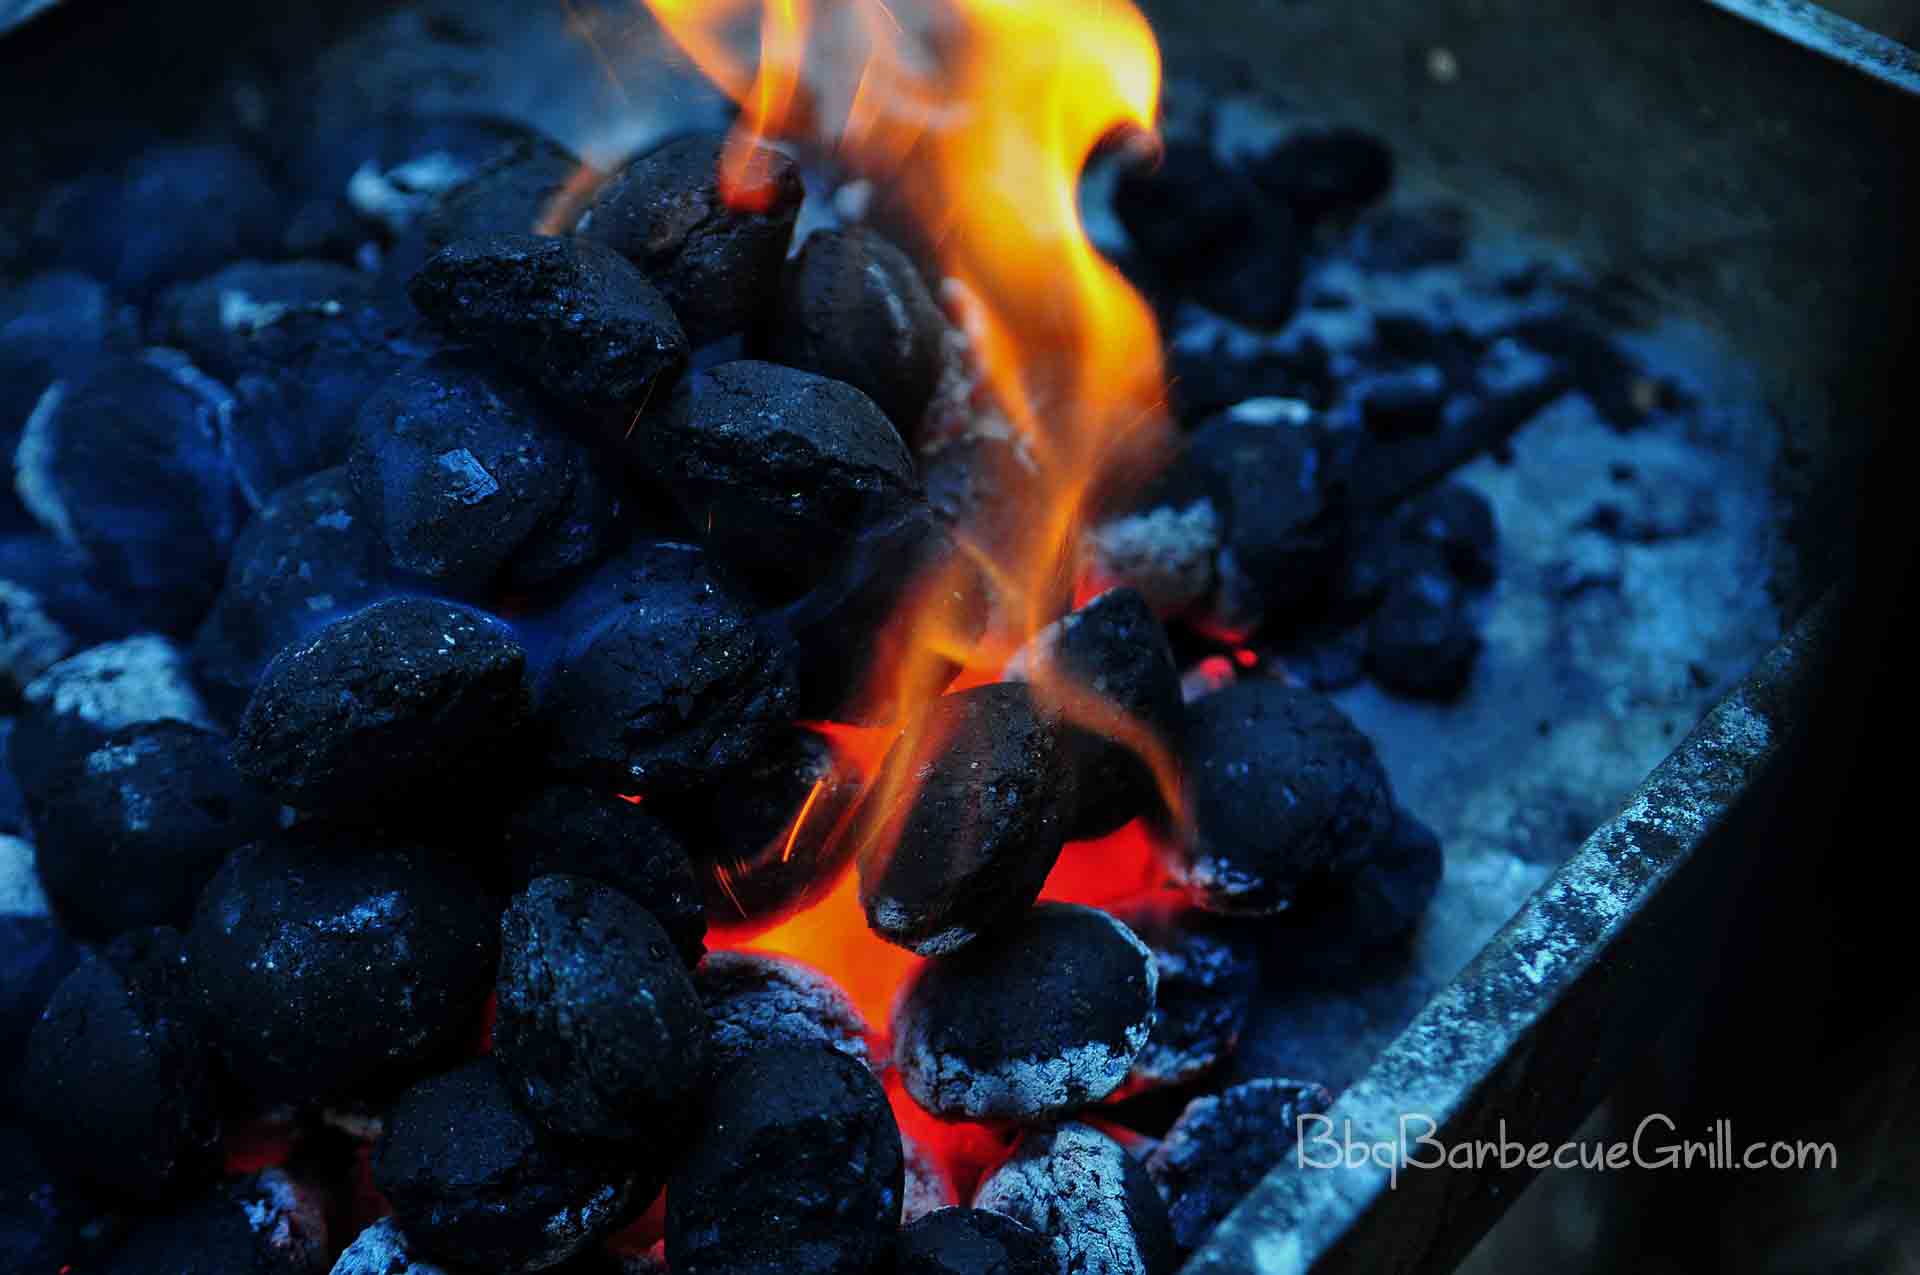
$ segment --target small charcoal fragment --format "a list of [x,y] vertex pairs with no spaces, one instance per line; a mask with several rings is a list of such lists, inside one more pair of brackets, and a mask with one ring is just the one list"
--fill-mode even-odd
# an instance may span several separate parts
[[603,184],[576,228],[582,238],[605,245],[633,261],[666,297],[695,347],[746,329],[772,313],[781,272],[804,191],[795,162],[768,148],[757,146],[735,172],[740,181],[730,200],[720,193],[725,136],[702,133],[674,139],[635,160]]
[[1097,1102],[1117,1091],[1150,1036],[1158,975],[1150,950],[1119,921],[1094,908],[1052,903],[1036,906],[1013,928],[923,965],[901,999],[893,1020],[894,1059],[909,1092],[924,1108],[946,1119],[1042,1119]]
[[726,1116],[707,1125],[673,1173],[667,1190],[666,1253],[674,1275],[841,1275],[872,1270],[893,1245],[902,1207],[903,1165],[900,1134],[880,1084],[863,1064],[827,1046],[802,1044],[757,1052],[719,1079],[710,1105]]
[[62,922],[77,937],[101,942],[134,927],[188,924],[201,890],[230,851],[279,827],[279,805],[247,784],[233,765],[227,737],[181,721],[165,720],[121,728],[75,764],[58,771],[32,802],[42,881]]
[[551,582],[598,557],[611,535],[620,502],[601,472],[606,463],[595,450],[565,432],[542,399],[471,352],[458,351],[435,356],[397,373],[365,403],[356,421],[347,469],[362,511],[387,548],[392,566],[455,592],[477,597],[495,588],[534,588]]
[[611,1152],[550,1139],[514,1102],[507,1083],[493,1060],[484,1058],[412,1086],[392,1106],[374,1161],[374,1183],[391,1204],[406,1241],[400,1252],[417,1251],[455,1266],[511,1275],[547,1269],[577,1255],[621,1225],[658,1190],[663,1172],[643,1182]]
[[1282,916],[1271,934],[1275,944],[1325,955],[1344,953],[1359,959],[1405,937],[1418,924],[1434,900],[1444,871],[1444,855],[1437,833],[1404,807],[1396,807],[1392,829],[1345,871],[1317,885],[1301,899],[1299,908]]
[[1154,1018],[1148,1041],[1134,1061],[1128,1080],[1128,1089],[1155,1089],[1189,1084],[1215,1069],[1231,1054],[1247,1022],[1259,973],[1258,952],[1250,937],[1199,912],[1174,911],[1150,905],[1122,913],[1120,917],[1152,951],[1157,977]]
[[1044,1235],[1001,1213],[975,1208],[945,1208],[925,1216],[903,1228],[898,1239],[893,1268],[896,1275],[1058,1275],[1060,1267],[1052,1242]]
[[269,1169],[242,1179],[225,1182],[173,1212],[145,1217],[132,1228],[114,1251],[96,1266],[103,1275],[325,1275],[328,1246],[324,1201],[313,1186],[295,1180],[282,1170]]
[[1287,204],[1305,226],[1326,218],[1353,214],[1378,201],[1391,189],[1394,173],[1393,155],[1383,141],[1361,130],[1314,121],[1298,122],[1248,163],[1249,176],[1267,193]]
[[1011,1159],[980,1184],[973,1207],[1003,1214],[1048,1237],[1054,1250],[1057,1271],[1085,1275],[1172,1275],[1178,1257],[1165,1206],[1143,1167],[1114,1140],[1084,1124],[1069,1123],[1027,1135]]
[[1323,1086],[1276,1078],[1261,1078],[1192,1101],[1146,1161],[1146,1170],[1168,1204],[1174,1240],[1184,1253],[1196,1249],[1256,1183],[1287,1156],[1299,1139],[1303,1120],[1326,1111],[1333,1097]]
[[1392,809],[1387,778],[1370,742],[1332,702],[1315,693],[1266,679],[1248,679],[1188,705],[1181,741],[1192,825],[1188,839],[1169,847],[1169,866],[1203,908],[1232,915],[1268,915],[1287,909],[1300,888],[1318,874],[1353,861],[1391,827]]
[[205,889],[189,940],[200,1002],[230,1074],[264,1100],[296,1101],[351,1096],[370,1084],[418,1069],[471,1033],[490,985],[499,940],[495,917],[482,890],[467,874],[429,851],[383,847],[336,834],[296,831],[234,853]]
[[863,391],[885,412],[904,437],[915,437],[939,377],[945,321],[918,269],[905,253],[868,227],[813,232],[785,270],[777,319],[768,335],[770,359],[847,383]]
[[1399,578],[1390,587],[1368,626],[1367,667],[1389,689],[1411,696],[1443,700],[1457,697],[1465,691],[1482,646],[1479,631],[1461,587],[1446,575],[1420,570]]
[[433,599],[405,598],[379,603],[328,625],[313,637],[283,650],[269,665],[240,723],[233,756],[242,772],[287,803],[306,810],[373,802],[417,792],[423,783],[443,789],[502,750],[528,714],[524,651],[502,623],[483,613]]
[[693,980],[711,1022],[709,1038],[716,1069],[722,1071],[758,1050],[796,1044],[824,1044],[864,1063],[869,1062],[868,1039],[870,1028],[847,996],[830,978],[795,960],[749,952],[717,952],[710,954],[695,973]]
[[89,1219],[88,1210],[72,1190],[57,1177],[52,1166],[43,1159],[26,1133],[10,1123],[0,1123],[0,1269],[18,1272],[56,1272],[76,1262],[82,1246],[80,1231]]
[[503,915],[494,1054],[516,1100],[554,1133],[582,1138],[628,1140],[683,1126],[707,1079],[707,1023],[698,996],[665,931],[647,911],[622,893],[584,878],[556,875],[537,878]]
[[587,878],[618,890],[646,909],[670,935],[683,962],[690,968],[701,960],[707,928],[706,912],[687,850],[670,828],[635,803],[577,785],[553,785],[541,789],[515,809],[507,825],[507,847],[516,891],[523,890],[533,879],[557,873]]
[[410,282],[409,295],[419,310],[449,331],[488,350],[544,388],[560,402],[616,420],[622,429],[651,402],[663,403],[686,365],[687,340],[666,301],[634,266],[616,252],[594,242],[515,233],[460,239],[433,256]]
[[1470,586],[1479,587],[1491,583],[1498,571],[1498,535],[1492,506],[1479,491],[1462,483],[1452,482],[1439,486],[1416,500],[1403,516],[1399,529],[1405,540],[1438,549],[1455,578]]
[[536,136],[513,142],[478,167],[470,176],[441,192],[419,222],[429,248],[435,252],[461,239],[500,233],[520,234],[534,231],[557,205],[570,183],[584,172],[584,164],[570,150],[547,138]]
[[871,789],[888,807],[866,812],[858,862],[861,901],[870,925],[881,937],[924,956],[956,952],[987,931],[1016,922],[1038,895],[1063,846],[1065,816],[1072,800],[1071,777],[1056,723],[1041,714],[1028,687],[1002,682],[935,699],[919,722],[891,748]]
[[341,1253],[329,1275],[452,1275],[447,1269],[415,1254],[413,1245],[391,1215],[367,1227]]

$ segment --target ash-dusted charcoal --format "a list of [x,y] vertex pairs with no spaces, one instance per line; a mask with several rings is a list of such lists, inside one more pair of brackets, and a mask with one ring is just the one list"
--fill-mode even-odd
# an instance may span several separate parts
[[1009,667],[1008,675],[1036,681],[1042,698],[1057,694],[1064,703],[1064,736],[1072,771],[1075,803],[1064,833],[1069,841],[1108,835],[1133,819],[1160,809],[1155,774],[1126,738],[1143,731],[1170,751],[1182,717],[1180,680],[1166,633],[1144,596],[1129,587],[1106,591],[1041,632]]
[[922,966],[900,1001],[893,1020],[894,1059],[909,1093],[926,1109],[943,1118],[1041,1120],[1097,1102],[1118,1090],[1148,1039],[1153,1020],[1158,975],[1151,952],[1128,928],[1105,912],[1076,905],[1048,903],[1035,907],[1014,927]]
[[88,1207],[40,1155],[27,1133],[10,1123],[0,1123],[0,1268],[17,1272],[56,1272],[76,1263],[82,1248],[81,1230],[90,1220]]
[[871,789],[887,808],[862,810],[867,823],[858,864],[861,901],[870,925],[882,938],[925,956],[957,951],[988,931],[1016,923],[1037,896],[1060,853],[1072,799],[1071,774],[1057,723],[1043,714],[1028,686],[1001,682],[938,698],[890,750]]
[[1172,911],[1154,903],[1120,913],[1119,917],[1151,950],[1157,975],[1154,1017],[1147,1043],[1135,1059],[1127,1081],[1129,1089],[1155,1089],[1189,1084],[1215,1069],[1231,1054],[1247,1022],[1259,973],[1258,950],[1250,935],[1197,911]]
[[1429,546],[1440,551],[1449,570],[1463,583],[1476,588],[1491,583],[1498,570],[1498,533],[1491,504],[1479,491],[1462,483],[1447,482],[1418,498],[1405,512],[1400,523],[1400,535],[1409,542]]
[[1271,935],[1274,945],[1324,956],[1347,955],[1359,959],[1407,936],[1418,924],[1434,900],[1444,871],[1444,853],[1436,832],[1405,808],[1396,806],[1392,828],[1342,873],[1316,884],[1301,900],[1298,908],[1280,917]]
[[684,845],[667,825],[635,803],[582,786],[558,784],[541,788],[517,807],[507,823],[506,840],[516,892],[540,877],[557,873],[586,878],[616,889],[646,909],[668,933],[684,964],[691,968],[701,960],[708,923],[699,885]]
[[1058,1271],[1084,1275],[1171,1275],[1178,1259],[1166,1208],[1144,1168],[1112,1138],[1082,1123],[1069,1123],[1027,1134],[1011,1159],[981,1182],[972,1206],[1003,1214],[1050,1238]]
[[66,768],[75,765],[114,731],[135,723],[174,719],[211,727],[211,717],[191,679],[186,657],[176,644],[158,635],[144,634],[91,647],[53,665],[24,689],[21,713],[8,740],[9,765],[29,802]]
[[244,774],[291,806],[316,810],[379,801],[419,791],[423,784],[446,788],[465,773],[498,759],[528,714],[524,651],[505,625],[484,613],[434,599],[403,598],[382,602],[333,622],[309,639],[283,649],[269,664],[239,725],[233,757]]
[[657,1175],[638,1182],[630,1157],[548,1137],[517,1104],[495,1060],[483,1058],[412,1086],[391,1107],[374,1162],[374,1184],[391,1203],[406,1240],[405,1247],[453,1265],[509,1275],[548,1269],[580,1253],[625,1222],[658,1191],[665,1167],[649,1165],[641,1171]]
[[[660,416],[641,425],[628,441],[629,450],[672,494],[713,551],[741,571],[789,589],[818,577],[861,529],[920,501],[913,460],[897,431],[871,399],[850,385],[800,370],[753,360],[738,360],[698,373]],[[778,555],[768,555],[770,544],[783,547]]]
[[347,469],[362,511],[386,546],[392,566],[450,591],[477,597],[492,589],[538,588],[595,559],[609,541],[619,505],[613,485],[602,473],[607,461],[564,429],[541,399],[473,352],[453,351],[414,364],[389,379],[362,408],[354,428]]
[[222,567],[244,517],[240,486],[222,442],[232,408],[231,393],[168,351],[105,360],[83,379],[49,387],[25,425],[15,459],[15,487],[23,503],[45,529],[88,556],[91,578],[120,597],[127,612],[144,625],[178,633],[196,624],[218,591]]
[[707,1021],[698,996],[669,936],[646,910],[619,891],[581,877],[551,875],[535,879],[503,915],[493,1052],[516,1100],[554,1133],[582,1138],[628,1140],[682,1127],[697,1103],[707,1078]]
[[128,932],[99,954],[89,953],[55,992],[30,1039],[19,1080],[20,1112],[43,1155],[70,1178],[120,1199],[152,1204],[212,1180],[218,1171],[220,1126],[212,1080],[211,1051],[194,1002],[183,939],[176,930],[162,928]]
[[873,1270],[894,1243],[902,1206],[903,1164],[900,1134],[880,1084],[863,1064],[825,1045],[796,1045],[757,1052],[719,1078],[710,1107],[724,1116],[709,1123],[671,1175],[667,1190],[666,1254],[674,1275],[836,1275]]
[[230,851],[279,827],[279,804],[249,785],[232,764],[229,740],[221,734],[175,719],[124,726],[74,764],[58,771],[32,801],[41,877],[57,915],[75,937],[99,942],[136,927],[188,924],[201,890]]
[[1195,492],[1189,500],[1177,500],[1113,518],[1093,530],[1087,539],[1091,563],[1098,578],[1136,589],[1161,615],[1174,616],[1189,611],[1213,593],[1217,581],[1216,560],[1223,530],[1223,517],[1210,498]]
[[770,359],[847,383],[863,391],[885,412],[904,437],[916,435],[939,377],[946,322],[918,268],[907,255],[873,229],[859,226],[814,232],[785,270],[777,313],[767,338]]
[[413,278],[407,290],[417,309],[447,330],[490,351],[566,404],[610,418],[623,428],[652,402],[663,403],[687,363],[687,339],[668,304],[636,267],[610,248],[586,240],[553,238],[521,233],[498,233],[457,240],[434,255]]
[[280,1169],[268,1169],[241,1179],[227,1181],[174,1211],[148,1216],[136,1223],[113,1252],[92,1268],[104,1275],[326,1275],[329,1246],[325,1199],[319,1188]]
[[1321,1085],[1278,1078],[1259,1078],[1192,1100],[1144,1165],[1168,1206],[1174,1239],[1183,1253],[1197,1248],[1252,1187],[1294,1150],[1305,1119],[1311,1135],[1312,1118],[1330,1107],[1333,1096]]
[[1358,129],[1316,121],[1298,121],[1246,163],[1247,171],[1254,182],[1270,195],[1288,205],[1303,225],[1311,225],[1325,218],[1355,214],[1383,198],[1392,186],[1394,174],[1393,154],[1381,139]]
[[306,637],[322,624],[375,599],[385,580],[384,550],[369,521],[361,515],[345,467],[335,467],[301,479],[274,493],[246,524],[235,543],[222,590],[196,633],[191,650],[194,668],[208,694],[235,711],[243,707],[270,659],[283,648]]
[[1331,701],[1316,693],[1267,679],[1248,679],[1188,705],[1179,748],[1185,762],[1192,828],[1187,839],[1168,848],[1169,866],[1201,907],[1232,915],[1271,915],[1289,907],[1300,888],[1319,874],[1352,863],[1392,826],[1393,812],[1387,778],[1371,743]]
[[1447,574],[1417,570],[1394,581],[1368,624],[1366,659],[1368,669],[1383,685],[1404,695],[1441,700],[1456,698],[1466,690],[1483,644],[1462,587]]
[[437,251],[459,240],[497,233],[521,234],[534,231],[550,213],[561,211],[559,204],[570,183],[583,174],[584,164],[573,152],[546,137],[535,136],[513,142],[479,166],[470,176],[441,192],[419,221],[429,249]]
[[722,1071],[760,1050],[796,1044],[822,1043],[862,1062],[869,1062],[868,1038],[871,1029],[847,996],[830,978],[797,961],[753,952],[717,952],[710,954],[694,974],[694,983],[711,1021],[709,1038],[716,1069]]
[[388,1216],[366,1227],[341,1253],[328,1275],[452,1275],[447,1269],[416,1253],[414,1244],[402,1230],[393,1216]]
[[742,180],[731,206],[720,190],[721,166],[726,140],[722,134],[700,133],[675,139],[636,159],[602,185],[577,225],[579,236],[612,248],[636,264],[666,297],[695,347],[750,327],[772,314],[781,273],[804,192],[796,163],[767,147],[756,147],[739,171]]
[[11,456],[20,429],[46,389],[55,381],[79,379],[106,354],[131,352],[139,340],[138,312],[118,302],[98,280],[70,271],[49,271],[0,288],[0,455]]
[[201,1004],[229,1073],[263,1100],[292,1102],[350,1096],[420,1068],[471,1033],[490,986],[499,941],[494,912],[481,888],[467,873],[431,851],[370,844],[354,833],[298,829],[232,854],[204,891],[190,935],[191,962]]
[[901,1229],[892,1268],[897,1275],[1057,1275],[1061,1268],[1052,1242],[1044,1235],[1001,1213],[975,1208],[945,1208],[925,1216]]
[[709,567],[703,551],[691,545],[644,541],[596,573],[567,603],[559,622],[573,634],[539,677],[538,718],[546,739],[550,764],[563,773],[650,797],[699,786],[758,757],[792,719],[795,692],[793,663],[786,642],[747,610]]

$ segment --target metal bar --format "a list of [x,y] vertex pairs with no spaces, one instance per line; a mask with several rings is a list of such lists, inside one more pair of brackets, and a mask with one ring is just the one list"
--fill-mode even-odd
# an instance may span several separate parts
[[1875,78],[1904,92],[1920,95],[1920,54],[1900,43],[1806,0],[1705,0],[1713,6],[1755,24],[1802,47]]

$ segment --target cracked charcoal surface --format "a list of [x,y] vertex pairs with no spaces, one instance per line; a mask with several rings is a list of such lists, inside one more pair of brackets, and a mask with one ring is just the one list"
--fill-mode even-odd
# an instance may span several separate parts
[[[926,956],[958,951],[984,933],[1015,923],[1037,896],[1061,849],[1072,782],[1056,724],[1038,711],[1028,687],[1001,682],[934,699],[917,734],[902,737],[888,753],[873,790],[903,794],[892,809],[868,814],[882,833],[858,860],[861,902],[870,925],[882,938]],[[914,775],[917,785],[900,786],[891,776]]]
[[582,161],[565,147],[545,137],[530,137],[512,143],[476,168],[466,179],[442,192],[419,222],[429,248],[436,251],[464,238],[497,233],[524,233],[535,229],[570,182],[582,169]]
[[616,252],[589,241],[510,233],[459,239],[430,258],[409,284],[409,295],[420,312],[459,337],[483,347],[545,389],[559,402],[614,419],[622,430],[650,403],[664,404],[687,361],[687,340],[668,304],[640,272]]
[[1174,1238],[1183,1253],[1195,1249],[1255,1184],[1292,1151],[1298,1139],[1301,1119],[1326,1111],[1333,1095],[1320,1085],[1278,1078],[1255,1079],[1192,1101],[1145,1163],[1146,1170],[1167,1202]]
[[190,936],[191,957],[200,1001],[229,1074],[263,1100],[292,1102],[354,1096],[418,1070],[469,1036],[487,993],[498,947],[496,917],[482,890],[465,872],[429,851],[368,843],[355,834],[298,829],[233,853],[203,893]]
[[672,1175],[667,1190],[666,1253],[674,1275],[835,1275],[872,1269],[894,1245],[902,1207],[903,1165],[901,1137],[880,1084],[863,1064],[825,1045],[785,1047],[758,1052],[720,1077],[712,1096],[711,1109],[730,1114],[707,1125]]
[[[516,1103],[494,1060],[484,1058],[412,1086],[392,1106],[374,1161],[374,1183],[390,1202],[405,1234],[405,1247],[464,1269],[470,1266],[504,1275],[546,1269],[579,1254],[622,1224],[657,1192],[663,1173],[641,1179],[613,1153],[550,1139]],[[642,1172],[660,1173],[650,1164]]]
[[343,1250],[331,1270],[330,1275],[451,1275],[446,1269],[415,1253],[414,1247],[390,1215],[368,1226]]
[[1098,909],[1048,902],[1033,908],[1017,926],[922,966],[903,995],[893,1017],[894,1059],[909,1092],[926,1109],[947,1119],[1003,1118],[1030,1121],[1058,1115],[1101,1100],[1117,1090],[1150,1036],[1158,975],[1150,950],[1121,923]]
[[1163,1202],[1143,1167],[1114,1140],[1084,1124],[1070,1123],[1028,1134],[1010,1160],[981,1182],[973,1207],[1001,1213],[1049,1237],[1060,1271],[1082,1275],[1172,1275],[1177,1260],[1174,1239]]
[[553,874],[533,881],[503,915],[494,1055],[515,1098],[549,1130],[566,1136],[612,1140],[662,1136],[662,1131],[679,1128],[697,1108],[708,1074],[707,1020],[697,994],[665,931],[647,911],[622,893],[584,878]]
[[1247,1023],[1260,973],[1257,946],[1249,935],[1198,912],[1173,912],[1147,905],[1118,915],[1152,951],[1157,975],[1154,1017],[1147,1044],[1134,1060],[1127,1082],[1129,1090],[1169,1087],[1191,1083],[1219,1067],[1232,1052]]
[[694,973],[694,982],[710,1021],[709,1042],[717,1071],[722,1071],[760,1050],[794,1044],[824,1044],[864,1063],[871,1063],[867,1042],[872,1030],[848,997],[830,978],[799,962],[759,953],[712,952]]
[[524,651],[502,623],[478,611],[430,599],[404,598],[376,604],[328,625],[313,637],[283,650],[269,665],[240,722],[233,754],[241,772],[288,804],[307,810],[371,802],[417,793],[422,784],[448,788],[464,774],[496,762],[528,713]]
[[901,1230],[894,1258],[895,1275],[1055,1275],[1059,1268],[1053,1246],[1046,1236],[1004,1215],[982,1209],[946,1208],[927,1215]]

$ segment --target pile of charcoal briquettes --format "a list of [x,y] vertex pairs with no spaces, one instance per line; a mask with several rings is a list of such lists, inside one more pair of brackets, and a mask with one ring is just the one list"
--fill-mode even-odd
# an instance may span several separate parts
[[[0,291],[0,428],[16,482],[0,509],[0,971],[0,1065],[13,1075],[1,1131],[0,1266],[25,1272],[769,1272],[1169,1272],[1331,1098],[1308,1078],[1213,1082],[1247,1016],[1261,950],[1310,945],[1365,953],[1406,941],[1437,888],[1441,847],[1394,799],[1371,744],[1321,692],[1370,676],[1403,695],[1458,694],[1479,650],[1474,603],[1494,575],[1495,533],[1486,502],[1443,476],[1562,390],[1583,349],[1540,272],[1501,275],[1473,306],[1371,311],[1357,283],[1458,275],[1466,231],[1448,209],[1387,206],[1392,159],[1371,136],[1304,120],[1232,162],[1189,138],[1114,189],[1126,265],[1166,319],[1183,444],[1171,467],[1088,537],[1104,592],[1039,635],[1001,681],[941,697],[924,754],[888,757],[920,777],[890,857],[847,867],[869,788],[810,723],[885,723],[889,626],[918,580],[943,579],[942,623],[978,632],[994,610],[991,582],[955,569],[959,535],[1018,520],[1032,459],[982,400],[940,279],[878,219],[795,232],[807,185],[790,159],[762,152],[755,212],[721,201],[718,135],[675,137],[579,194],[579,160],[549,140],[491,119],[384,119],[289,169],[223,140],[170,141],[43,193],[34,273]],[[1171,887],[1119,914],[1036,899],[1063,848],[1166,813],[1136,755],[1059,717],[1028,685],[1047,660],[1155,729],[1181,761],[1192,831],[1163,845]],[[880,935],[927,958],[887,1023],[871,1023],[822,975],[782,959],[705,946],[808,905],[848,869]],[[889,1088],[942,1120],[978,1123],[1004,1152],[964,1182],[895,1122]]]

